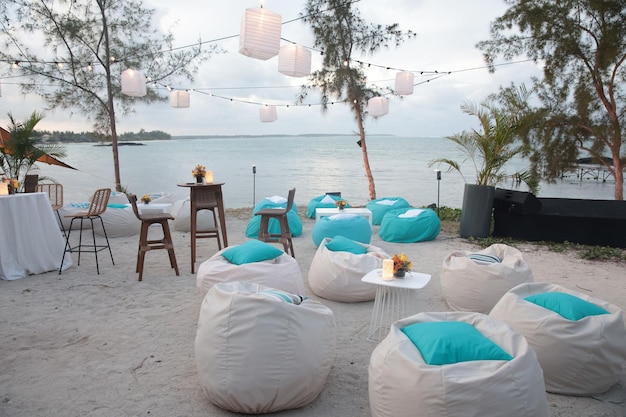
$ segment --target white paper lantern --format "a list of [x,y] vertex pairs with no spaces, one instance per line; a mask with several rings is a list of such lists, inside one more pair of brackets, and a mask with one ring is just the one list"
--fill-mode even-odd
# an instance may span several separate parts
[[396,74],[395,85],[395,93],[399,95],[410,95],[413,93],[414,83],[414,76],[413,72],[407,71],[403,71]]
[[247,8],[242,19],[239,42],[239,52],[249,57],[264,60],[274,57],[279,53],[280,46],[281,24],[281,15],[263,8]]
[[121,73],[121,92],[129,96],[138,97],[142,97],[147,94],[146,83],[146,79],[144,75],[139,71],[131,69],[127,69]]
[[173,90],[170,94],[170,103],[171,107],[178,108],[186,108],[190,107],[190,96],[189,92],[180,90]]
[[389,106],[388,99],[384,97],[374,97],[368,100],[368,112],[370,116],[374,117],[378,117],[387,114],[389,110]]
[[277,111],[275,106],[264,106],[260,108],[260,121],[264,123],[273,122],[277,120]]
[[278,61],[278,71],[283,74],[294,77],[301,77],[309,75],[311,71],[311,52],[309,49],[299,45],[293,44],[281,46]]

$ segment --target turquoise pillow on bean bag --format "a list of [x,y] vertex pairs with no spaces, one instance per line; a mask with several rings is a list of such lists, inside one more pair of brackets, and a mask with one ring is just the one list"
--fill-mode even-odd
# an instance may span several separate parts
[[345,213],[346,214],[338,214],[327,217],[320,218],[315,224],[311,233],[314,244],[318,247],[324,238],[333,238],[339,235],[362,243],[369,244],[371,240],[372,230],[370,223],[366,218],[358,215]]
[[410,207],[387,212],[384,216],[378,232],[381,239],[388,242],[407,243],[412,243],[433,240],[438,236],[441,226],[440,220],[436,213],[431,209],[416,209]]
[[486,337],[470,323],[454,321],[443,321],[441,322],[425,322],[413,324],[400,329],[407,336],[420,352],[426,363],[430,365],[444,365],[470,361],[489,360],[511,360],[512,356],[495,343]]
[[248,263],[257,262],[273,259],[285,253],[277,248],[267,243],[256,240],[249,240],[242,244],[227,248],[220,254],[226,259],[233,264],[240,265]]
[[[312,198],[309,202],[307,209],[306,216],[310,218],[316,218],[316,208],[335,208],[335,201],[343,199],[339,196],[325,194],[317,197]],[[350,207],[349,203],[346,207]]]
[[366,204],[366,208],[372,212],[372,225],[380,225],[385,214],[390,211],[393,210],[410,207],[410,204],[404,199],[400,197],[387,197],[383,198],[372,200]]
[[544,292],[525,297],[525,300],[555,312],[565,318],[572,321],[576,321],[586,317],[610,313],[601,307],[570,294],[561,292]]
[[[246,237],[251,238],[258,238],[261,216],[256,216],[254,214],[260,210],[268,208],[286,208],[286,202],[278,203],[272,201],[268,199],[264,199],[255,205],[253,210],[253,215],[248,224],[246,228]],[[298,215],[296,203],[294,203],[291,210],[286,214],[292,237],[296,237],[302,235],[302,222]],[[280,226],[278,220],[271,218],[269,221],[268,229],[270,234],[280,234]]]
[[363,254],[367,253],[367,248],[351,239],[345,237],[340,235],[337,235],[325,245],[328,250],[335,251],[342,251],[349,252],[355,254]]

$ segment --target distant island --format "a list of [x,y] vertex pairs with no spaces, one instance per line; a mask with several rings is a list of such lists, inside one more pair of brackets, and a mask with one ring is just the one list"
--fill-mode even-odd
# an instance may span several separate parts
[[[275,134],[253,135],[215,135],[211,134],[197,135],[181,135],[173,136],[166,132],[156,130],[152,131],[148,131],[141,129],[138,133],[128,132],[118,135],[118,144],[123,145],[142,145],[136,142],[143,141],[162,140],[179,139],[177,140],[196,139],[227,138],[252,138],[277,137],[358,137],[358,134],[330,134],[318,133],[296,134]],[[110,138],[94,132],[83,132],[77,133],[70,131],[33,131],[33,136],[44,142],[53,143],[97,143],[103,146],[110,146],[111,142]],[[389,134],[376,134],[370,136],[396,136]]]
[[[61,142],[66,143],[99,143],[106,144],[111,142],[110,138],[95,132],[83,132],[77,133],[70,131],[61,132],[59,131],[33,131],[33,137],[37,138],[44,142],[51,143]],[[159,140],[167,140],[171,139],[171,134],[158,130],[152,131],[148,131],[141,129],[138,133],[128,132],[118,135],[119,143],[128,142]]]

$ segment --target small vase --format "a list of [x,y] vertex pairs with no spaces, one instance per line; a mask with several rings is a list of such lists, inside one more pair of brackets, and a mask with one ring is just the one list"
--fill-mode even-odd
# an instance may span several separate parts
[[405,275],[406,271],[404,269],[400,269],[394,272],[394,277],[399,278],[403,278]]
[[144,204],[147,205],[151,202],[148,201],[144,201]]
[[345,210],[344,209],[344,206],[341,205],[337,208],[341,211]]
[[194,178],[196,178],[196,183],[201,183],[199,184],[203,183],[204,176],[202,175],[198,175]]

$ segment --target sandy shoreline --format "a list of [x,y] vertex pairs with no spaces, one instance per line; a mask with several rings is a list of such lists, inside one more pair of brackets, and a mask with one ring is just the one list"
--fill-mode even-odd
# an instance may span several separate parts
[[[70,416],[223,416],[236,415],[211,405],[199,386],[194,355],[194,340],[201,299],[197,289],[195,274],[190,273],[190,250],[188,233],[172,232],[181,276],[174,276],[164,251],[147,253],[143,282],[138,282],[135,265],[138,236],[111,239],[115,265],[104,255],[100,261],[100,275],[96,275],[94,260],[87,256],[62,274],[51,272],[13,281],[0,281],[0,336],[2,351],[0,362],[0,417]],[[338,328],[337,350],[332,369],[321,394],[314,402],[300,409],[281,412],[282,416],[370,416],[367,390],[369,357],[376,344],[366,340],[373,302],[343,303],[324,300],[307,291],[308,295],[332,309]],[[525,244],[519,247],[532,269],[535,280],[556,283],[613,303],[624,310],[626,306],[626,289],[623,263],[585,261],[572,254],[551,252],[540,246]],[[441,233],[435,241],[413,244],[397,244],[380,241],[375,225],[371,243],[390,253],[406,252],[413,261],[415,270],[432,274],[432,281],[418,294],[421,311],[450,311],[440,293],[439,277],[443,258],[454,250],[477,250],[476,246],[460,238]],[[573,397],[549,394],[550,416],[626,416],[626,372],[623,368],[621,382],[605,394],[594,397]],[[316,249],[310,237],[314,220],[302,217],[303,234],[294,239],[295,253],[307,286],[308,270]],[[228,238],[231,245],[243,243],[249,214],[240,209],[227,215]],[[200,241],[197,258],[204,261],[218,249],[214,239]]]

